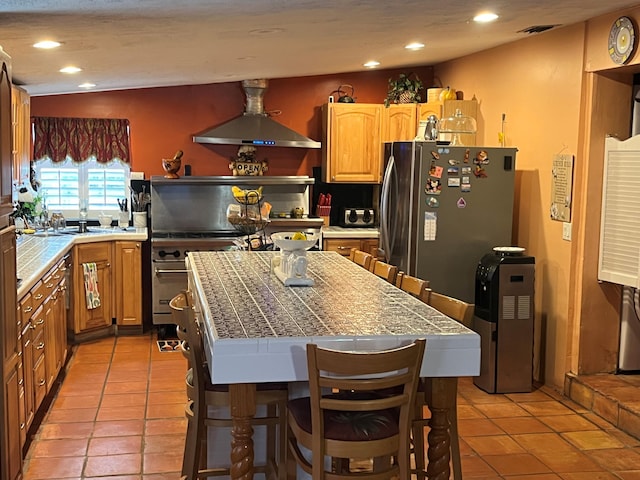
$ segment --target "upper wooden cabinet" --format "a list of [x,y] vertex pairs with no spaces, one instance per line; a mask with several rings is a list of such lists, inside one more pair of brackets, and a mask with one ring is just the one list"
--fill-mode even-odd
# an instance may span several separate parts
[[11,84],[11,74],[10,57],[0,48],[0,228],[9,225],[9,214],[13,211],[12,196],[12,184],[13,180],[12,171],[12,120],[11,116],[12,112],[11,101],[12,97]]
[[382,142],[399,141],[407,141],[414,140],[416,136],[418,123],[418,104],[412,103],[408,104],[393,104],[383,109],[383,129]]
[[[434,114],[439,120],[443,118],[453,116],[458,109],[465,116],[471,117],[477,120],[478,116],[478,111],[477,100],[474,99],[470,100],[449,100],[442,102],[430,102],[422,104],[418,104],[419,121],[427,120],[430,115]],[[476,134],[460,134],[459,136],[463,145],[476,145]]]
[[382,167],[382,119],[384,106],[380,104],[362,104],[331,103],[323,105],[323,174],[325,182],[360,183],[380,183]]
[[17,185],[27,182],[29,180],[31,143],[30,102],[30,95],[20,87],[12,86],[12,131],[13,143],[12,154],[13,176],[13,182]]

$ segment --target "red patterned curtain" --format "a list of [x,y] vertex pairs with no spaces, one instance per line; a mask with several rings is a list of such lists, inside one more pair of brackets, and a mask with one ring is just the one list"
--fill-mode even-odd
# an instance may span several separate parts
[[57,117],[33,117],[34,131],[34,160],[40,160],[48,156],[53,162],[63,162],[67,156],[76,162],[84,162],[94,155],[99,163],[107,163],[115,159],[130,164],[129,127],[129,121],[124,119],[61,118]]

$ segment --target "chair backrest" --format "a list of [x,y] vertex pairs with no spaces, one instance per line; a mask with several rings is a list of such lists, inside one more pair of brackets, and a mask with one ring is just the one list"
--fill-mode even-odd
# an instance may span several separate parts
[[351,248],[351,253],[349,258],[355,263],[359,265],[368,270],[369,270],[371,262],[373,259],[373,255],[357,249]]
[[369,270],[376,275],[386,280],[391,283],[395,282],[398,271],[398,267],[381,261],[379,261],[374,258],[371,263]]
[[429,286],[429,282],[427,280],[423,280],[413,276],[408,275],[403,272],[399,272],[396,278],[396,286],[406,292],[426,302],[427,290]]
[[[409,443],[411,422],[413,415],[414,403],[425,346],[425,339],[420,339],[409,345],[391,350],[375,352],[345,352],[325,349],[313,344],[307,344],[307,357],[311,406],[312,434],[317,436],[313,442],[316,446],[324,444],[322,437],[324,433],[324,410],[351,412],[363,412],[390,409],[399,409],[398,426],[398,454],[403,456],[402,461],[409,465]],[[320,446],[321,452],[313,452],[314,458],[324,458],[324,446]],[[346,394],[329,395],[322,396],[328,391],[348,392]],[[377,390],[385,390],[385,395],[370,395]]]
[[435,292],[427,288],[426,302],[442,313],[456,320],[469,328],[471,327],[474,309],[474,304],[470,304],[458,299]]

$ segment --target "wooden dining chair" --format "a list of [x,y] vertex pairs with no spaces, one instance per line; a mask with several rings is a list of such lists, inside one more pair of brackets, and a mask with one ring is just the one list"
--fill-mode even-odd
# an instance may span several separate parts
[[397,287],[410,294],[424,301],[426,300],[427,290],[429,286],[429,281],[405,274],[404,272],[398,272],[395,283]]
[[[410,479],[410,435],[416,391],[426,340],[420,339],[409,345],[391,350],[376,352],[346,352],[323,349],[314,344],[307,344],[307,360],[310,396],[289,401],[289,472],[295,471],[294,461],[315,480],[356,478],[385,479],[397,478]],[[374,467],[372,471],[349,472],[350,458],[372,458]],[[325,456],[334,459],[333,465],[338,467],[327,473],[325,466]],[[311,451],[311,460],[307,459],[300,449],[301,445]],[[380,391],[389,392],[383,395]]]
[[[424,415],[424,407],[428,402],[431,392],[430,381],[423,379],[416,397],[416,410],[413,425],[414,451],[415,457],[416,473],[418,478],[425,478],[424,474],[426,466],[426,459],[419,453],[424,451],[424,429],[428,424],[429,420]],[[474,305],[455,298],[441,294],[427,288],[424,297],[425,302],[445,315],[469,327],[472,321],[474,309]],[[457,403],[453,394],[453,404],[449,406],[449,413],[448,417],[450,437],[450,453],[454,480],[462,480],[462,476],[457,417]]]
[[370,254],[352,247],[349,258],[355,263],[359,265],[368,270],[369,270],[372,261],[374,257]]
[[374,258],[371,262],[369,270],[376,275],[384,279],[390,283],[394,284],[397,276],[398,270],[396,266],[378,260]]
[[[220,410],[229,409],[229,392],[228,385],[212,385],[210,378],[205,355],[201,329],[195,319],[188,292],[181,292],[170,301],[172,317],[177,326],[179,338],[186,338],[182,343],[183,352],[187,352],[190,368],[186,376],[187,395],[188,400],[184,410],[188,420],[182,470],[181,474],[187,480],[192,480],[216,476],[230,476],[229,467],[208,467],[206,441],[208,427],[224,427],[228,430],[233,424],[230,416],[220,414]],[[288,398],[287,384],[257,384],[256,403],[259,412],[266,411],[265,415],[259,414],[252,418],[251,427],[266,426],[266,463],[254,467],[256,473],[263,473],[265,478],[282,480],[286,480],[286,468],[287,446],[286,441],[287,423],[286,406]]]

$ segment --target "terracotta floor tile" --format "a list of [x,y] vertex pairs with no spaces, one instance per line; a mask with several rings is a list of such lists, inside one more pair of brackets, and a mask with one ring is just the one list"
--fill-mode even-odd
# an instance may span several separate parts
[[498,478],[497,473],[483,458],[475,456],[471,457],[465,457],[461,459],[461,464],[463,476],[465,480],[473,478],[474,479],[483,479]]
[[604,430],[609,430],[617,428],[609,422],[604,419],[593,413],[587,413],[583,415],[585,419],[589,420],[600,428]]
[[98,353],[88,353],[90,352],[81,355],[77,355],[74,359],[74,365],[83,364],[107,364],[112,360],[112,355],[110,352]]
[[564,473],[560,475],[563,480],[618,480],[617,476],[613,474],[605,472],[578,472],[574,473]]
[[68,410],[55,408],[55,404],[47,414],[46,421],[49,423],[66,423],[89,422],[95,421],[98,410],[98,407],[88,408],[79,408]]
[[640,470],[633,470],[635,471],[631,471],[617,472],[615,473],[623,480],[640,480]]
[[147,419],[162,418],[183,417],[185,414],[185,400],[180,403],[172,404],[165,404],[147,405],[147,409],[146,416]]
[[175,480],[181,477],[181,475],[179,471],[174,472],[162,473],[157,474],[153,474],[143,475],[142,478],[144,480]]
[[144,454],[170,452],[181,452],[184,450],[185,438],[185,434],[172,434],[174,435],[151,436],[146,437],[143,450]]
[[621,448],[624,447],[624,444],[606,432],[596,430],[591,431],[580,431],[561,433],[562,437],[566,439],[577,447],[582,450]]
[[457,409],[457,415],[459,420],[463,419],[482,418],[486,418],[484,414],[483,414],[477,409],[472,405],[458,404]]
[[482,413],[489,418],[521,417],[530,416],[528,412],[516,404],[510,403],[502,403],[498,404],[480,404],[475,407]]
[[537,453],[534,455],[554,472],[573,472],[580,471],[584,472],[591,471],[601,471],[602,469],[597,463],[590,459],[589,455],[578,451],[565,451],[561,452],[543,452]]
[[[82,480],[89,480],[93,479],[98,480],[139,480],[143,479],[141,475],[119,475],[115,476],[111,476],[91,477],[84,477],[84,479]],[[174,477],[174,479],[172,480],[175,480],[180,477]]]
[[131,420],[144,418],[146,409],[145,405],[140,405],[136,406],[129,406],[125,408],[121,407],[102,407],[98,410],[96,421],[103,422],[115,420]]
[[101,395],[104,389],[104,381],[93,383],[86,383],[76,382],[72,380],[70,381],[66,378],[59,390],[58,394],[58,398],[64,396],[76,396],[97,395]]
[[55,403],[55,409],[70,409],[85,408],[98,407],[101,401],[101,395],[87,395],[81,396],[57,396]]
[[145,435],[163,435],[177,433],[186,434],[187,421],[183,414],[182,418],[156,419],[150,419],[145,422]]
[[508,454],[504,455],[487,455],[482,458],[502,476],[511,475],[535,474],[544,473],[550,473],[550,469],[534,456],[529,454]]
[[626,448],[624,449],[610,449],[590,450],[588,453],[591,458],[605,469],[612,471],[640,470],[640,452],[633,449]]
[[565,415],[573,413],[570,409],[559,403],[555,401],[550,401],[546,402],[524,402],[519,405],[534,416],[553,415]]
[[76,373],[71,369],[65,378],[65,382],[69,382],[81,384],[88,383],[88,384],[103,383],[106,379],[106,373],[96,372],[82,372]]
[[458,430],[460,435],[464,437],[496,435],[504,435],[505,432],[492,421],[488,419],[458,419]]
[[84,457],[75,457],[65,458],[63,462],[58,458],[45,458],[47,457],[33,458],[27,462],[24,476],[24,480],[44,480],[70,478],[81,478],[84,461]]
[[46,423],[42,425],[38,431],[38,437],[41,439],[63,439],[78,438],[82,439],[87,438],[91,435],[93,431],[94,423],[90,422],[84,422],[82,423],[61,423],[57,424],[53,423]]
[[512,401],[518,403],[528,402],[543,401],[548,401],[553,400],[547,393],[543,391],[538,389],[528,393],[521,393],[505,394],[506,397]]
[[515,417],[513,418],[497,418],[493,419],[493,423],[495,424],[507,434],[542,433],[551,431],[550,428],[539,420],[533,417]]
[[144,428],[144,420],[120,420],[116,421],[95,422],[93,436],[96,437],[131,436],[132,435],[142,435]]
[[495,436],[467,437],[464,439],[476,453],[481,456],[490,455],[519,454],[526,453],[524,449],[510,437],[506,435],[493,435]]
[[71,439],[49,440],[44,440],[38,441],[29,451],[30,458],[45,457],[81,457],[85,455],[87,450],[88,438],[82,439]]
[[101,456],[125,454],[142,453],[143,449],[142,436],[124,436],[122,437],[114,437],[92,438],[89,442],[87,453],[88,456]]
[[117,475],[128,475],[141,473],[141,454],[123,454],[121,455],[115,455],[88,457],[84,471],[84,475],[89,477],[94,476]]
[[145,454],[144,457],[143,474],[151,474],[175,471],[180,471],[182,466],[183,454],[182,450],[175,452],[153,453]]
[[125,394],[106,394],[102,396],[102,401],[100,404],[101,407],[124,407],[145,405],[147,398],[146,393],[129,393]]
[[187,399],[186,393],[184,389],[182,391],[168,392],[151,392],[149,393],[147,401],[149,405],[162,404],[180,403],[184,403]]
[[107,382],[104,387],[104,394],[117,394],[140,393],[146,393],[148,387],[146,383],[140,382]]
[[554,473],[544,473],[540,474],[527,475],[529,474],[521,475],[509,475],[507,478],[510,480],[561,480],[561,477]]
[[540,421],[547,425],[557,432],[564,432],[586,430],[597,430],[598,428],[596,425],[581,415],[575,414],[571,414],[569,415],[555,415],[538,417]]
[[575,448],[567,441],[562,438],[559,434],[553,433],[535,433],[531,434],[521,434],[513,435],[512,438],[527,451],[531,453],[552,452],[566,452],[575,451]]

